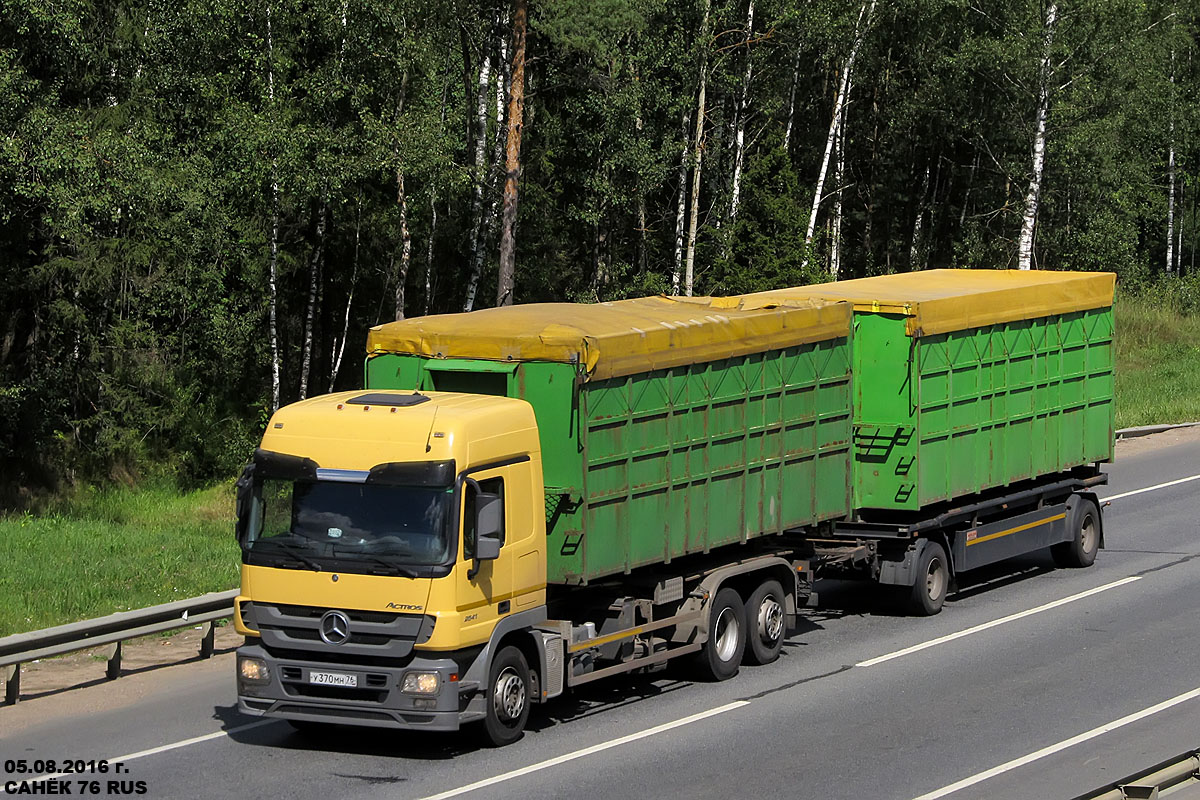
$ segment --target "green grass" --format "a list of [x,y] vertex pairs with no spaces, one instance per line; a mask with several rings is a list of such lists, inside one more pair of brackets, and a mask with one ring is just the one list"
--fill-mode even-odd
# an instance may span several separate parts
[[1142,298],[1120,297],[1115,307],[1116,337],[1116,422],[1118,428],[1165,423],[1200,421],[1200,316],[1184,315]]
[[0,520],[0,636],[12,634],[237,587],[239,559],[233,532],[233,487],[226,485],[183,494],[171,489],[125,489],[89,490],[41,515],[11,516]]

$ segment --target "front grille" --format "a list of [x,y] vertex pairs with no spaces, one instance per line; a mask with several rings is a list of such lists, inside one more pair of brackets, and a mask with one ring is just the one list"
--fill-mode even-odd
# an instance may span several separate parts
[[[356,610],[342,610],[352,622],[358,621],[376,624],[390,624],[396,621],[400,616],[411,616],[397,613]],[[277,604],[272,606],[287,616],[301,618],[320,619],[330,608],[283,604]]]
[[253,609],[256,627],[264,645],[274,652],[284,649],[301,650],[311,657],[323,652],[327,659],[339,661],[344,658],[347,663],[365,663],[371,658],[400,659],[409,656],[414,645],[427,641],[432,634],[435,618],[427,615],[338,609],[349,619],[349,638],[342,644],[332,645],[325,642],[320,635],[321,620],[331,608],[286,604],[255,603]]

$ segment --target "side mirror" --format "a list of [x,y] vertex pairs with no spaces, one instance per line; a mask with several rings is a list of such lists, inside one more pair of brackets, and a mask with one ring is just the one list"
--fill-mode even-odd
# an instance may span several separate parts
[[236,491],[235,514],[236,512],[235,535],[240,543],[246,535],[253,498],[253,488],[255,469],[255,462],[250,462],[245,467],[242,474],[235,484]]
[[495,494],[479,493],[476,498],[476,529],[475,558],[479,561],[494,560],[499,557],[502,542],[501,537],[503,529],[503,505],[501,497]]

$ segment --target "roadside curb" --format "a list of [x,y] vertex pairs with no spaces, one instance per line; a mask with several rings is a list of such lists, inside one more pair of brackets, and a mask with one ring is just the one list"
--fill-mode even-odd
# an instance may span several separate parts
[[1117,430],[1114,435],[1117,440],[1133,438],[1154,434],[1177,429],[1200,426],[1200,422],[1187,422],[1189,423],[1168,424],[1164,424],[1134,427]]

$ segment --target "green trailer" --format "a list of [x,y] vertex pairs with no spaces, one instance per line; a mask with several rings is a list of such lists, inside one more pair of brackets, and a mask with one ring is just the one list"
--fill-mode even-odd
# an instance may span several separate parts
[[538,423],[544,476],[548,545],[547,582],[576,585],[763,537],[846,517],[850,510],[851,396],[850,306],[843,302],[820,300],[792,301],[749,310],[709,310],[700,299],[649,298],[591,305],[538,304],[416,319],[372,329],[365,377],[368,388],[467,392],[515,397],[531,403]]
[[872,510],[916,511],[958,498],[1112,459],[1114,442],[1112,273],[933,270],[796,288],[747,296],[741,304],[746,307],[800,299],[842,300],[854,306],[854,433],[854,507],[869,515]]
[[[857,564],[882,582],[913,586],[912,606],[918,611],[936,611],[955,574],[1049,546],[1061,565],[1086,566],[1103,543],[1098,502],[1090,490],[1106,480],[1098,465],[1112,460],[1114,443],[1113,302],[1115,275],[1108,273],[977,270],[933,270],[793,288],[736,298],[739,309],[792,301],[839,300],[853,305],[853,514],[837,526],[838,535],[858,539],[870,556]],[[931,578],[923,593],[921,577],[932,567],[946,566],[945,580]]]

